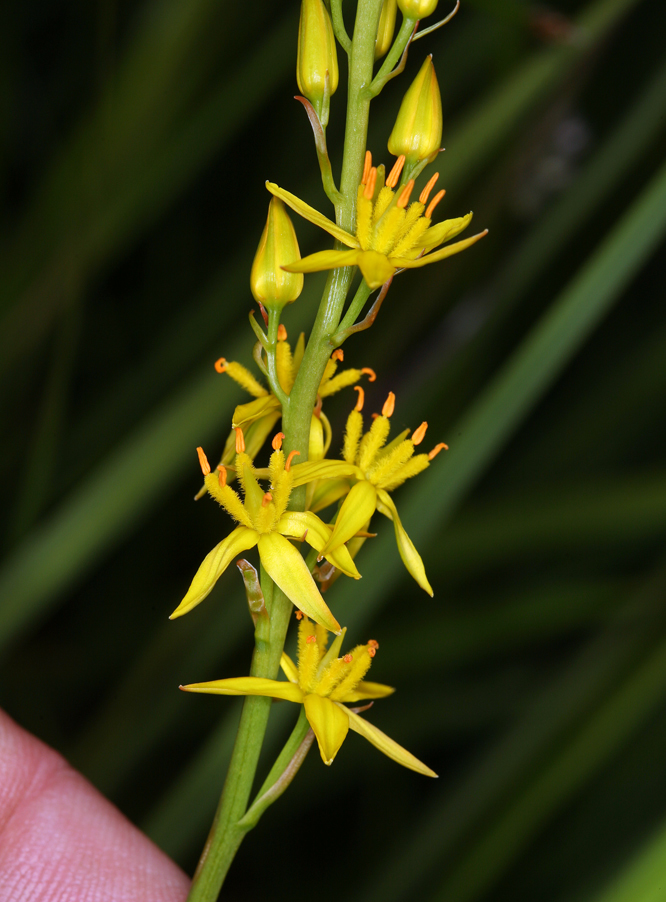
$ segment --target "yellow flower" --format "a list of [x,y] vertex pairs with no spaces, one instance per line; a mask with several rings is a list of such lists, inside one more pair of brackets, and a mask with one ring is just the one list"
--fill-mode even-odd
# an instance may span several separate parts
[[288,274],[281,268],[281,264],[300,257],[300,251],[293,225],[282,203],[276,198],[271,198],[267,219],[253,263],[250,278],[250,285],[253,296],[264,308],[280,310],[287,304],[293,302],[300,296],[303,286],[303,276],[299,274]]
[[343,449],[343,461],[309,461],[294,467],[294,486],[318,479],[323,481],[314,492],[312,510],[319,510],[344,497],[329,540],[322,550],[327,553],[343,545],[365,527],[376,510],[392,520],[399,552],[408,571],[420,586],[432,597],[433,591],[427,578],[422,560],[402,525],[395,505],[389,493],[405,481],[426,469],[432,460],[447,445],[440,443],[428,454],[413,455],[415,448],[425,437],[427,422],[422,423],[409,440],[407,429],[386,445],[390,429],[390,417],[394,411],[395,395],[390,392],[380,416],[376,416],[369,430],[363,435],[363,390],[356,386],[360,399],[348,418]]
[[242,429],[237,429],[237,439],[235,469],[244,494],[244,501],[226,482],[226,469],[220,465],[218,474],[212,472],[202,448],[197,449],[208,492],[240,524],[204,558],[184,598],[170,619],[184,615],[205,599],[228,566],[241,553],[257,546],[262,563],[269,576],[293,603],[314,620],[331,631],[338,632],[341,628],[324,601],[302,556],[287,538],[302,539],[348,576],[361,578],[347,549],[343,545],[331,552],[323,550],[331,536],[331,530],[312,511],[296,512],[286,510],[293,483],[292,459],[296,452],[292,452],[286,460],[281,447],[283,433],[278,433],[273,442],[274,451],[269,462],[270,492],[260,486],[252,461],[245,451]]
[[442,136],[442,114],[441,97],[434,67],[431,56],[427,56],[418,74],[404,96],[396,121],[388,141],[389,152],[397,157],[405,155],[408,167],[422,161],[433,161],[439,154]]
[[365,700],[386,697],[394,691],[391,687],[363,680],[379,645],[373,640],[358,646],[342,657],[337,657],[346,629],[333,642],[330,649],[326,652],[327,632],[304,617],[299,624],[298,649],[298,668],[286,654],[282,655],[281,666],[289,682],[253,677],[225,679],[182,686],[183,690],[201,693],[228,695],[257,695],[271,697],[304,705],[307,718],[317,739],[322,759],[327,766],[332,763],[350,728],[363,736],[388,757],[400,764],[419,773],[433,777],[438,776],[428,767],[345,704]]
[[352,235],[291,193],[270,182],[266,183],[268,190],[306,219],[325,230],[351,250],[329,250],[316,253],[282,267],[291,273],[304,273],[357,265],[370,288],[375,289],[387,282],[399,269],[417,268],[444,259],[465,249],[487,234],[487,230],[436,251],[434,249],[462,232],[472,219],[472,213],[431,226],[432,213],[446,192],[440,190],[428,205],[428,199],[439,174],[431,178],[417,201],[408,205],[414,184],[412,179],[401,189],[395,190],[405,159],[401,155],[384,183],[384,169],[373,167],[371,155],[368,150],[361,184],[358,189],[356,234]]

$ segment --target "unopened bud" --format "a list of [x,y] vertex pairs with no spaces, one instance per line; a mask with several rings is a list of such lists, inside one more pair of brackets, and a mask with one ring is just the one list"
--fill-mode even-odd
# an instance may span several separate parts
[[280,267],[301,259],[298,243],[293,225],[281,200],[273,196],[270,202],[267,220],[252,267],[250,278],[250,286],[254,298],[267,309],[281,309],[287,304],[297,299],[303,289],[304,279],[303,274],[286,272]]
[[388,148],[391,154],[396,156],[405,155],[409,167],[421,162],[434,160],[440,149],[442,134],[442,112],[440,92],[431,56],[428,56],[415,79],[405,94],[393,129],[388,142]]
[[406,18],[415,19],[422,19],[432,14],[435,10],[437,6],[438,0],[396,0],[401,11]]
[[384,56],[388,51],[391,45],[394,33],[397,10],[397,0],[384,0],[381,12],[375,46],[374,58],[377,60]]
[[297,80],[300,91],[313,105],[323,125],[327,125],[328,115],[328,100],[336,91],[339,79],[335,39],[330,16],[322,0],[302,0],[300,17],[297,62]]

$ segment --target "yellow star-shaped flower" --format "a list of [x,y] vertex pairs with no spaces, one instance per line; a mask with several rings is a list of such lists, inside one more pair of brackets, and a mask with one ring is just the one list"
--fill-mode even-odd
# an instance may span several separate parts
[[268,190],[306,219],[325,230],[351,250],[329,250],[316,253],[281,267],[289,272],[304,273],[358,265],[370,289],[378,288],[390,279],[397,270],[416,268],[439,261],[462,251],[487,234],[487,230],[438,250],[433,250],[463,231],[472,219],[472,214],[431,225],[433,211],[444,195],[443,189],[428,203],[428,199],[439,174],[431,178],[417,201],[408,204],[415,183],[412,179],[401,189],[395,190],[405,158],[401,156],[384,182],[384,166],[374,167],[368,150],[362,181],[358,189],[356,234],[352,235],[300,199],[271,182],[266,183]]
[[299,625],[298,648],[298,668],[286,654],[282,655],[281,665],[288,682],[254,677],[231,678],[182,686],[183,690],[200,693],[228,695],[255,695],[271,697],[304,705],[306,715],[317,740],[323,762],[329,766],[337,754],[350,728],[363,736],[383,753],[396,762],[419,773],[433,777],[437,776],[432,770],[345,704],[385,697],[393,693],[392,687],[363,680],[379,645],[373,640],[358,646],[342,657],[338,656],[346,628],[326,651],[328,637],[326,630],[303,617]]

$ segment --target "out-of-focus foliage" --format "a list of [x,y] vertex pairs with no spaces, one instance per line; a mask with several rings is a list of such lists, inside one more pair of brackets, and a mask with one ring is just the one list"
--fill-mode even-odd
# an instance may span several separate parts
[[[464,0],[455,21],[412,47],[405,77],[391,82],[374,105],[369,148],[381,161],[400,99],[426,53],[433,53],[444,101],[443,216],[472,210],[491,235],[464,256],[397,278],[374,327],[345,344],[346,364],[376,368],[379,378],[367,393],[370,410],[396,391],[396,427],[430,422],[429,438],[452,448],[396,496],[403,519],[423,556],[436,594],[431,601],[408,579],[385,527],[358,558],[362,581],[338,581],[326,599],[357,642],[372,636],[381,642],[372,677],[400,688],[367,716],[441,773],[437,785],[401,769],[352,738],[329,770],[312,754],[290,789],[245,843],[229,877],[231,899],[281,898],[298,884],[328,899],[443,902],[643,902],[664,885],[666,796],[666,466],[663,435],[666,358],[663,245],[666,228],[666,8],[650,0]],[[239,576],[227,573],[206,604],[178,622],[166,622],[202,557],[230,526],[213,503],[191,501],[200,483],[194,447],[220,452],[240,390],[211,366],[218,357],[251,360],[249,271],[269,203],[263,181],[270,177],[326,212],[308,122],[294,101],[298,3],[192,0],[80,4],[29,0],[4,10],[2,34],[3,207],[0,282],[3,556],[0,572],[0,701],[20,722],[57,747],[184,866],[192,869],[216,803],[241,702],[181,695],[177,684],[246,673],[252,634]],[[312,319],[324,277],[313,276],[283,319],[292,336]],[[264,766],[292,724],[287,706],[275,704]],[[332,101],[329,148],[339,164],[344,98],[340,90]],[[353,398],[342,392],[326,406],[338,434]],[[302,253],[321,249],[321,235],[298,221]],[[312,843],[328,850],[328,881]]]

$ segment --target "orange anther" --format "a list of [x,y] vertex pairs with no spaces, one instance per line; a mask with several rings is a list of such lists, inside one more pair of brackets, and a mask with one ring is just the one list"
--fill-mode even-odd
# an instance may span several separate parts
[[300,451],[294,450],[290,452],[285,465],[285,471],[290,471],[292,459],[296,456],[300,456]]
[[402,208],[406,207],[409,201],[412,191],[414,187],[414,180],[410,180],[403,188],[396,203],[397,208]]
[[343,656],[343,661],[348,664],[352,662],[353,658],[352,654],[347,654]]
[[245,452],[245,444],[242,427],[235,427],[236,437],[236,453],[239,454]]
[[437,193],[431,201],[427,209],[425,214],[426,218],[432,218],[432,215],[436,207],[445,195],[445,190],[443,189]]
[[366,367],[361,368],[361,373],[368,375],[369,381],[372,382],[376,381],[377,376],[375,372],[372,368]]
[[368,650],[368,655],[373,659],[376,654],[376,650],[373,646],[369,646],[367,650]]
[[364,166],[361,184],[366,184],[370,171],[372,167],[372,155],[370,151],[366,150],[364,161]]
[[283,441],[286,435],[282,432],[278,432],[274,437],[272,441],[272,446],[275,451],[277,451],[281,449]]
[[227,472],[225,467],[221,464],[216,468],[219,472],[218,479],[219,484],[221,487],[225,487],[227,482]]
[[419,197],[420,202],[425,205],[431,192],[439,177],[439,173],[435,173],[430,179],[422,191]]
[[379,414],[375,412],[373,413],[372,413],[371,417],[373,421],[379,417]]
[[378,650],[379,646],[379,644],[376,640],[372,639],[367,642],[368,647]]
[[376,167],[372,167],[369,173],[366,185],[364,191],[364,197],[367,199],[372,199],[376,187],[377,171]]
[[279,341],[286,341],[288,336],[287,335],[287,330],[281,323],[278,327],[277,336]]
[[303,617],[304,616],[302,611],[298,610],[296,610],[295,613],[296,619],[300,621]]
[[272,494],[270,492],[266,492],[263,497],[262,502],[262,507],[266,507],[271,501],[272,503],[273,498]]
[[331,354],[331,359],[342,362],[344,359],[344,352],[342,348],[338,348]]
[[200,466],[204,476],[206,476],[211,472],[211,468],[206,456],[202,448],[197,446],[197,452],[199,460]]
[[359,393],[358,398],[354,409],[359,412],[363,410],[365,396],[364,395],[364,389],[360,386],[357,385],[353,388]]
[[397,184],[399,179],[406,159],[404,155],[399,155],[386,180],[386,186],[393,189]]
[[443,450],[449,450],[448,445],[444,443],[439,443],[434,447],[428,455],[429,462],[431,461]]
[[221,357],[215,362],[214,366],[215,370],[219,373],[225,373],[227,366],[227,362],[225,358]]
[[393,392],[389,392],[388,396],[383,406],[382,411],[382,416],[387,417],[391,417],[393,414],[395,406],[395,395]]
[[315,635],[311,635],[306,638],[306,642],[309,644],[316,643],[316,637]]
[[428,424],[425,420],[414,432],[412,438],[412,442],[415,446],[421,443],[425,436]]

